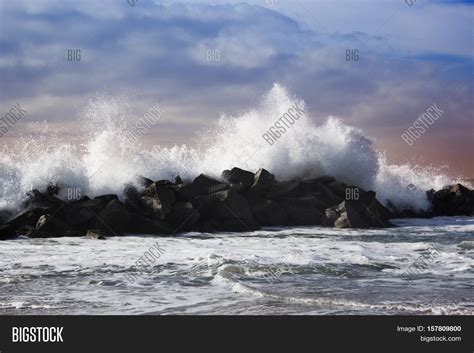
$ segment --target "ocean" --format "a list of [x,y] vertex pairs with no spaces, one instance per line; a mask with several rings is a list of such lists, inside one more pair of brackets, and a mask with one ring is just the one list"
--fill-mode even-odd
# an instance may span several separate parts
[[[406,219],[392,220],[398,227],[366,230],[313,227],[275,228],[245,233],[184,233],[172,237],[142,236],[115,237],[102,240],[71,238],[30,239],[23,237],[2,242],[0,248],[1,273],[0,314],[98,314],[163,315],[174,314],[221,315],[358,315],[363,314],[474,315],[474,217],[442,217],[430,219]],[[153,247],[161,249],[150,262],[134,268],[137,261]]]

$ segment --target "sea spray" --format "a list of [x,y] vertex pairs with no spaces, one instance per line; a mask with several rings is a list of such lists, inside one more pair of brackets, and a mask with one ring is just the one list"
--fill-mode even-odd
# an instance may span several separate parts
[[[438,189],[449,183],[449,179],[436,170],[418,167],[389,165],[381,153],[374,148],[373,140],[369,138],[359,129],[346,125],[339,118],[329,117],[322,125],[315,125],[308,112],[303,101],[289,94],[287,89],[276,83],[256,107],[238,115],[222,115],[216,123],[202,130],[195,140],[194,147],[186,146],[161,147],[158,142],[155,146],[146,148],[138,141],[131,143],[126,131],[140,118],[133,114],[126,98],[102,96],[90,101],[81,114],[81,129],[74,139],[60,131],[55,132],[44,123],[43,130],[36,128],[35,134],[20,136],[15,146],[3,146],[3,152],[0,158],[0,208],[19,207],[26,192],[34,188],[44,191],[49,183],[55,182],[82,190],[82,194],[91,197],[106,193],[122,194],[124,185],[135,182],[138,174],[154,179],[172,179],[178,175],[185,179],[191,179],[203,172],[218,178],[222,171],[236,166],[253,171],[262,167],[272,172],[280,180],[331,175],[348,184],[376,191],[379,199],[384,203],[390,201],[398,206],[408,206],[420,209],[428,207],[425,191],[431,188]],[[295,103],[303,112],[296,123],[271,146],[261,139],[266,130]]]

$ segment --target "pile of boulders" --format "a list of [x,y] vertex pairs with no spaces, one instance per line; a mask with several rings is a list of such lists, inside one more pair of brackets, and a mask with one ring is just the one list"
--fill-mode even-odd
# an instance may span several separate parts
[[[67,202],[57,197],[60,189],[57,185],[51,185],[44,193],[33,189],[27,196],[23,211],[18,214],[4,211],[0,215],[0,239],[8,239],[21,234],[31,237],[85,236],[96,239],[126,234],[152,234],[167,235],[187,231],[210,232],[240,232],[251,231],[270,226],[322,226],[344,228],[390,227],[389,219],[393,217],[393,213],[377,201],[375,192],[344,184],[329,175],[306,180],[278,181],[268,170],[260,169],[255,173],[237,168],[223,171],[221,178],[217,179],[201,174],[192,181],[184,182],[178,176],[175,181],[163,180],[155,181],[139,176],[137,186],[127,184],[121,201],[117,195],[103,195],[91,199],[85,196],[78,200]],[[459,184],[451,188],[429,193],[435,214],[471,214],[473,209],[473,193]]]

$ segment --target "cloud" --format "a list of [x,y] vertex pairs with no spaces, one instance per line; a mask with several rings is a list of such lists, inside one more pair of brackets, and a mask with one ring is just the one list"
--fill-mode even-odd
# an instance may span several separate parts
[[[327,115],[338,115],[348,122],[370,132],[375,137],[393,141],[434,100],[448,107],[449,122],[432,127],[461,138],[465,146],[473,146],[465,131],[472,131],[471,79],[473,60],[471,33],[472,5],[458,3],[420,2],[409,8],[403,1],[375,3],[371,1],[317,2],[302,0],[296,3],[279,1],[272,8],[263,1],[250,1],[246,4],[229,1],[219,5],[190,1],[155,2],[140,0],[132,7],[125,1],[23,1],[3,3],[0,15],[2,19],[0,73],[2,87],[0,101],[6,108],[18,100],[31,107],[29,119],[64,124],[76,121],[79,109],[98,93],[121,94],[125,92],[131,96],[138,116],[158,101],[170,115],[160,128],[152,132],[157,139],[164,138],[169,142],[171,132],[178,143],[189,139],[196,130],[217,119],[221,113],[231,113],[250,108],[277,81],[306,101],[313,118],[320,123]],[[81,62],[67,61],[67,52],[72,49],[81,49]],[[347,60],[346,52],[358,50],[359,61]],[[218,53],[219,60],[209,59],[209,53]]]

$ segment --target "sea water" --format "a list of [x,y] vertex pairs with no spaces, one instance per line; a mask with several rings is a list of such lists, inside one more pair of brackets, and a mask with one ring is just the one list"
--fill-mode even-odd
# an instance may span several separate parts
[[[396,228],[363,230],[311,227],[275,228],[245,233],[222,233],[216,234],[186,233],[171,237],[139,236],[117,237],[100,240],[80,238],[29,239],[23,237],[2,242],[0,248],[0,314],[248,314],[252,315],[283,314],[311,315],[342,314],[453,314],[474,315],[474,219],[465,217],[395,220]],[[136,272],[136,263],[152,246],[160,246],[159,256]],[[409,277],[406,270],[434,248],[437,252]]]

